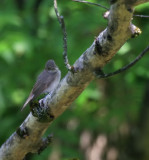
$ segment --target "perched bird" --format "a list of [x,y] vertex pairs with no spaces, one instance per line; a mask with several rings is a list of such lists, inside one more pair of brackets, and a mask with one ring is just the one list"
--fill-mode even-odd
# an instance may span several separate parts
[[45,69],[40,74],[38,77],[36,82],[34,86],[33,87],[32,91],[31,91],[29,96],[22,108],[21,111],[24,109],[29,102],[35,99],[40,95],[44,93],[48,93],[55,89],[58,85],[60,81],[61,76],[61,72],[57,66],[56,65],[54,61],[55,60],[48,60],[45,65]]

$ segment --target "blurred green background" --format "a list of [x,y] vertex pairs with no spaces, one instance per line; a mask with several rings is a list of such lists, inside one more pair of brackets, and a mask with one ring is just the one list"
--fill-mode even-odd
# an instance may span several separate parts
[[[26,159],[31,160],[100,160],[149,160],[149,92],[149,70],[148,72],[149,65],[148,61],[149,57],[149,53],[131,69],[114,77],[108,79],[94,80],[84,91],[62,116],[53,122],[52,126],[47,131],[45,136],[51,133],[54,133],[54,139],[52,144],[43,152],[39,155],[28,155]],[[34,83],[37,76],[44,67],[45,63],[48,59],[54,59],[62,72],[62,78],[67,72],[63,62],[62,54],[63,50],[62,39],[62,32],[54,12],[52,0],[1,0],[0,11],[0,124],[1,128],[0,133],[0,144],[3,144],[6,140],[18,127],[26,117],[29,112],[29,107],[22,112],[20,110],[28,95]],[[101,8],[85,4],[72,2],[71,0],[62,0],[64,2],[58,1],[59,10],[65,18],[66,26],[68,37],[68,57],[72,65],[80,55],[91,45],[95,38],[107,25],[107,21],[103,17],[105,10]],[[118,53],[104,69],[105,72],[111,72],[127,64],[135,58],[149,43],[149,19],[146,18],[134,17],[133,22],[136,25],[143,31],[139,37],[128,40]],[[137,7],[134,14],[149,15],[149,2]],[[108,0],[100,0],[100,4],[110,7]],[[91,2],[99,3],[99,0],[95,0]]]

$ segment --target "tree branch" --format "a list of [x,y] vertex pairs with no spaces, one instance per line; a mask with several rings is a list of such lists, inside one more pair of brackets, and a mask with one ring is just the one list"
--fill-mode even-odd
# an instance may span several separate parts
[[149,16],[147,15],[134,15],[135,17],[148,18],[149,18]]
[[[133,14],[133,5],[126,5],[126,0],[119,0],[112,4],[110,8],[110,13],[108,17],[108,25],[106,29],[102,32],[99,35],[90,47],[81,55],[79,59],[75,62],[74,67],[78,69],[78,72],[74,74],[70,72],[62,79],[58,87],[50,94],[45,97],[40,104],[41,105],[39,108],[42,113],[35,115],[38,117],[34,117],[31,112],[26,119],[19,128],[19,132],[14,132],[10,138],[1,146],[0,150],[0,154],[1,160],[22,160],[27,153],[31,152],[33,153],[38,152],[42,144],[42,136],[53,120],[63,113],[68,107],[80,94],[88,85],[94,78],[94,71],[98,69],[103,67],[106,63],[110,61],[112,58],[126,41],[130,38],[137,32],[138,28],[134,26],[131,22]],[[43,115],[43,122],[39,122],[39,116]],[[51,120],[50,122],[45,118],[49,116]],[[23,136],[19,134],[22,132]],[[140,2],[146,2],[143,0]]]
[[104,6],[99,4],[86,1],[78,0],[73,0],[71,1],[77,2],[89,4],[97,6],[103,8],[107,10],[108,10],[110,9]]
[[54,0],[54,6],[55,12],[57,16],[59,22],[63,33],[63,46],[64,50],[63,55],[65,65],[68,70],[72,71],[73,70],[73,66],[72,68],[71,65],[69,63],[67,55],[67,36],[66,29],[65,25],[64,18],[65,17],[61,16],[60,15],[57,8],[57,2],[58,1]]
[[149,2],[149,0],[125,0],[125,2],[126,4],[135,6],[143,3]]
[[101,75],[97,75],[97,78],[108,78],[115,75],[125,71],[129,69],[137,63],[145,54],[146,53],[149,51],[149,46],[145,48],[140,54],[140,55],[137,56],[132,62],[125,66],[111,73],[105,74],[104,73]]

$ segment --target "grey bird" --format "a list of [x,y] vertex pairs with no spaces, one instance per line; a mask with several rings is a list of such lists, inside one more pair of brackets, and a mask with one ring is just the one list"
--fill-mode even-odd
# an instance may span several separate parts
[[21,111],[26,107],[29,102],[35,99],[40,95],[44,93],[48,93],[55,89],[58,85],[60,81],[61,76],[61,72],[55,63],[54,60],[48,60],[45,65],[45,69],[41,72],[36,81],[35,85],[33,87],[32,91],[31,91],[29,96],[28,98],[24,104],[21,110]]

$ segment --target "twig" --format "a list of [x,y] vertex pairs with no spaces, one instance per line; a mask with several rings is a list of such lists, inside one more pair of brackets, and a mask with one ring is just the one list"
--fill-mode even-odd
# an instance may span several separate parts
[[96,78],[108,78],[115,75],[127,70],[128,69],[130,68],[144,56],[147,51],[149,51],[149,46],[143,50],[132,62],[125,66],[120,69],[118,69],[117,71],[110,73],[96,76],[98,77]]
[[[110,9],[106,7],[97,3],[94,3],[82,0],[73,0],[71,1],[77,2],[89,4],[97,6],[103,8],[107,10],[108,10]],[[132,16],[144,18],[149,18],[149,16],[143,15],[135,15],[135,14]]]
[[54,0],[54,6],[55,12],[61,27],[63,34],[63,46],[64,50],[63,55],[65,65],[68,70],[72,71],[73,69],[73,67],[71,67],[68,61],[67,52],[67,35],[65,26],[64,17],[59,14],[57,7],[57,2],[58,1]]
[[[89,4],[97,6],[103,8],[107,10],[108,10],[110,9],[106,7],[97,3],[94,3],[82,0],[73,0],[71,1],[77,2]],[[149,16],[143,15],[135,15],[135,14],[132,16],[144,18],[149,18]]]
[[149,16],[145,15],[134,15],[132,16],[144,18],[149,18]]
[[53,134],[48,135],[45,139],[44,137],[42,140],[42,143],[38,151],[38,155],[39,154],[51,144],[53,139]]
[[99,4],[86,1],[80,0],[73,0],[71,1],[77,2],[89,4],[97,6],[103,8],[107,10],[108,10],[110,9],[104,6]]

